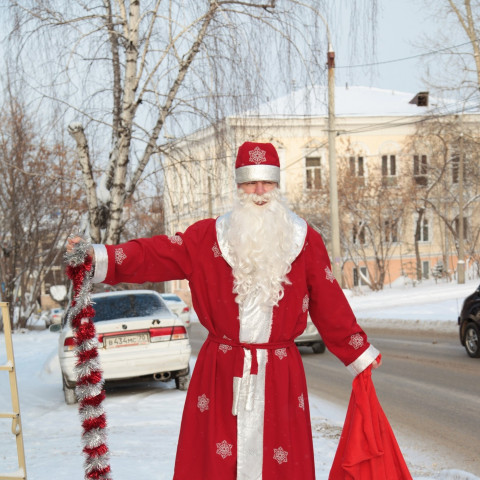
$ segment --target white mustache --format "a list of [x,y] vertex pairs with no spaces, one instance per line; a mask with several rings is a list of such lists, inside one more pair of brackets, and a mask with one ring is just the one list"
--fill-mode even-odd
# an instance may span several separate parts
[[260,195],[253,193],[249,194],[242,191],[238,191],[238,197],[242,205],[256,204],[260,202],[265,202],[267,203],[274,198],[279,198],[279,192],[276,188],[274,190],[267,192],[262,195]]

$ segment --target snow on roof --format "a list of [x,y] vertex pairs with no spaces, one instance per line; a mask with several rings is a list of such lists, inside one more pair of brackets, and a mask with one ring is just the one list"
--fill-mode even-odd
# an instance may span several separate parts
[[[450,114],[462,112],[462,103],[455,100],[429,97],[429,107],[418,106],[414,103],[410,103],[419,92],[413,93],[402,92],[371,87],[359,86],[335,86],[335,115],[339,117],[362,116],[410,116],[437,113]],[[275,117],[323,117],[328,115],[328,87],[317,85],[312,87],[307,87],[261,105],[255,110],[251,110],[245,114],[248,116]]]

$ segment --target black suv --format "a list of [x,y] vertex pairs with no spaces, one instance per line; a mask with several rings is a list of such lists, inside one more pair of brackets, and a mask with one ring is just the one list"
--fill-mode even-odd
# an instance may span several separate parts
[[480,357],[480,284],[472,295],[467,297],[464,301],[460,316],[458,317],[459,331],[461,344],[465,347],[468,355],[473,358],[477,358]]

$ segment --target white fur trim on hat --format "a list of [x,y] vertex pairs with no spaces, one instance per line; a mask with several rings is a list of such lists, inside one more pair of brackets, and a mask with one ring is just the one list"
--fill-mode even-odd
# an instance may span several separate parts
[[235,176],[237,185],[238,184],[255,181],[272,181],[278,183],[280,182],[280,168],[276,166],[272,165],[249,165],[247,166],[240,167],[235,170]]

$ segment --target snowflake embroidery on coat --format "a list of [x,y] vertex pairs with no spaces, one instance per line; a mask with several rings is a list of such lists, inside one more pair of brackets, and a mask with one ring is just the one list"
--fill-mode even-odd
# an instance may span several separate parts
[[232,347],[229,345],[224,344],[220,344],[219,347],[220,350],[225,354],[230,350],[232,350]]
[[358,332],[350,337],[349,345],[350,345],[355,349],[357,349],[363,346],[364,345],[364,341],[362,336]]
[[172,235],[174,236],[170,236],[169,239],[171,243],[181,245],[183,244],[183,242],[182,238],[178,235]]
[[119,248],[115,249],[115,262],[116,264],[121,265],[123,262],[127,257],[122,248]]
[[258,164],[266,162],[266,151],[265,151],[261,149],[257,146],[254,150],[249,151],[249,161],[258,165]]
[[217,450],[216,453],[222,457],[224,459],[229,456],[232,456],[232,449],[233,445],[229,443],[225,440],[220,443],[216,443]]
[[281,360],[286,357],[287,357],[287,353],[286,348],[275,349],[275,355]]
[[279,464],[286,463],[287,463],[287,458],[288,452],[284,451],[282,447],[277,448],[274,448],[274,453],[273,457]]
[[305,410],[305,406],[303,392],[298,398],[299,404],[299,408],[302,408],[300,409]]
[[332,284],[335,279],[335,277],[333,273],[329,267],[327,266],[325,269],[326,275],[326,279],[330,281]]
[[214,257],[221,257],[222,255],[222,254],[217,244],[215,242],[212,248],[212,252],[213,250]]
[[303,298],[302,305],[302,310],[304,313],[308,310],[309,304],[309,296],[307,295]]
[[207,410],[209,409],[209,400],[204,393],[200,396],[198,396],[198,401],[197,406],[202,413]]

